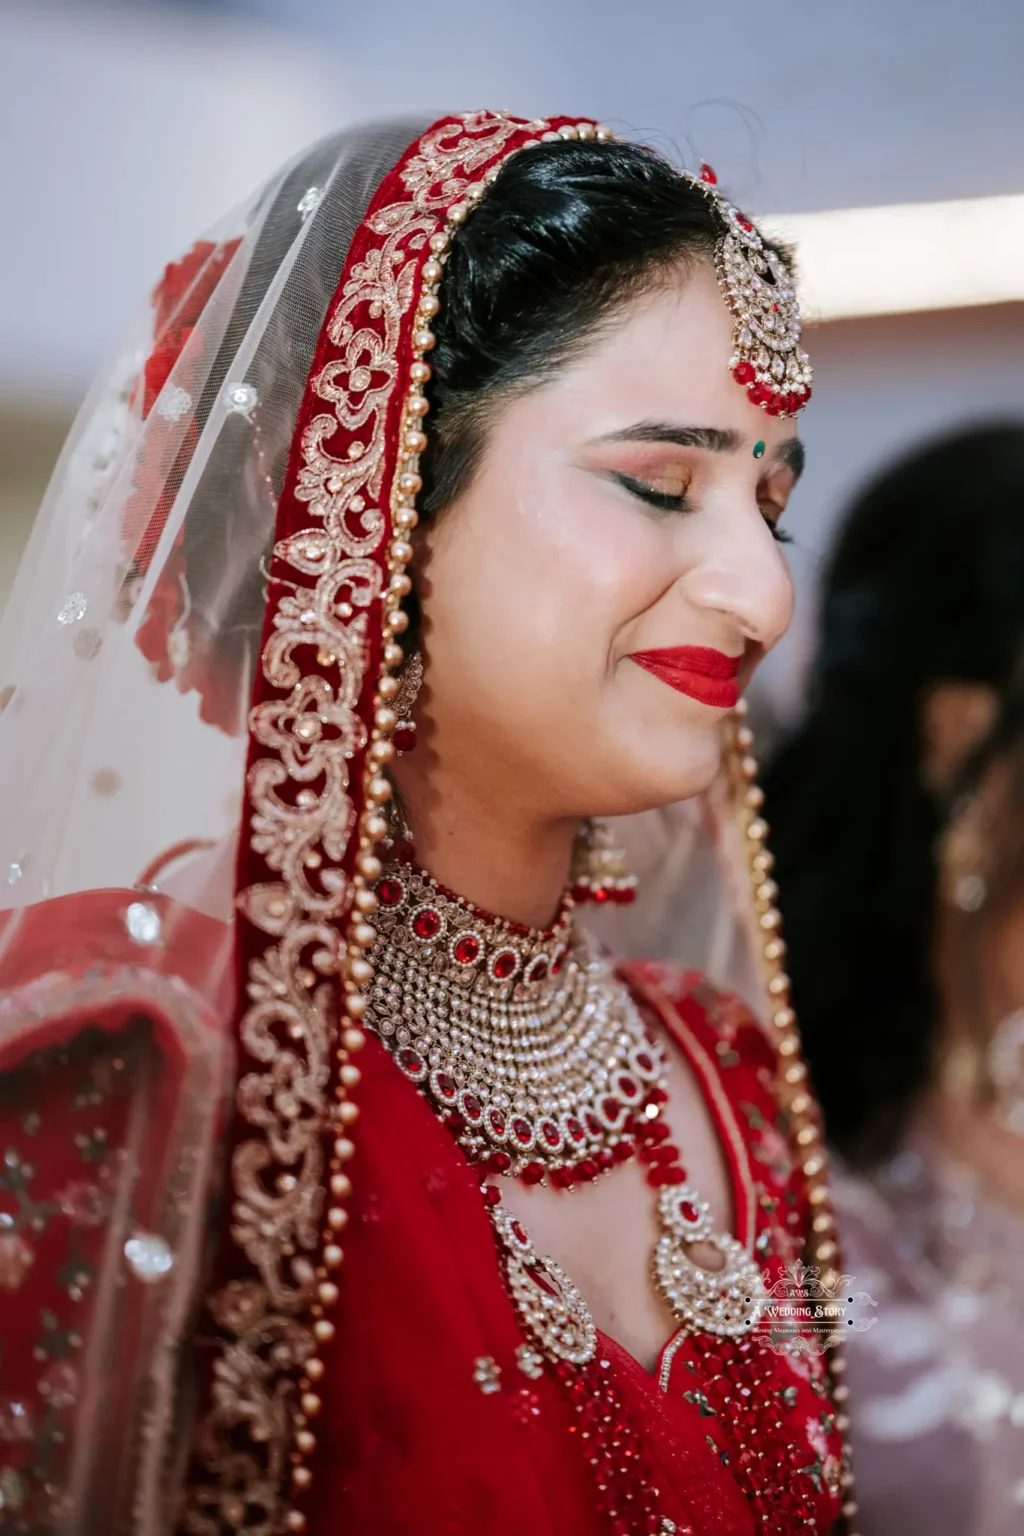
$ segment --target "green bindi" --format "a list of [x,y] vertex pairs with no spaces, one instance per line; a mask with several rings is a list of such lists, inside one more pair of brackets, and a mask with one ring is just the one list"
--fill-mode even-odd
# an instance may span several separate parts
[[753,447],[753,457],[758,460],[764,456],[766,446],[764,440],[758,440]]

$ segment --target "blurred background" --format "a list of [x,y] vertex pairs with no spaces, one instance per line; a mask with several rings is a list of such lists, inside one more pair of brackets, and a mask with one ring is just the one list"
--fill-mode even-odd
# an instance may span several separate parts
[[631,0],[430,0],[24,0],[0,0],[0,602],[5,596],[52,462],[90,378],[168,260],[291,153],[328,130],[362,118],[492,105],[527,115],[555,112],[590,114],[696,164],[707,158],[735,199],[802,243],[816,396],[802,423],[810,465],[789,519],[800,599],[799,619],[765,675],[760,708],[770,719],[798,713],[813,628],[816,572],[842,504],[866,475],[919,437],[970,421],[1024,416],[1024,19],[1021,0],[861,0],[855,7],[810,0]]

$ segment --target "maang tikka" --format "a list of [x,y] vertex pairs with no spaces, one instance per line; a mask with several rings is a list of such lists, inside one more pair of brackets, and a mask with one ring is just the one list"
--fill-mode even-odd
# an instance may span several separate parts
[[718,189],[718,176],[708,164],[701,164],[699,176],[682,173],[709,200],[723,230],[715,249],[715,265],[720,289],[735,322],[730,370],[735,381],[745,388],[749,399],[771,416],[793,416],[810,400],[812,372],[807,353],[801,349],[801,318],[792,280],[781,258],[767,245],[751,221],[730,203]]

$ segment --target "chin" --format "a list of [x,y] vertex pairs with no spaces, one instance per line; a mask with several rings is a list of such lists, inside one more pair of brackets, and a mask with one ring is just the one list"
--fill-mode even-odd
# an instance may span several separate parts
[[684,729],[638,736],[631,746],[629,777],[631,788],[629,812],[651,810],[699,795],[709,788],[719,773],[722,764],[721,713],[710,711],[707,730],[697,730],[691,725]]

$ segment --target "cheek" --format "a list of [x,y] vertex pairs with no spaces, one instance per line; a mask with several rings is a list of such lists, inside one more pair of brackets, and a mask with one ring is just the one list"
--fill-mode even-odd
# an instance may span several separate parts
[[463,508],[445,559],[438,562],[437,593],[444,580],[447,607],[453,604],[460,628],[486,628],[493,663],[503,657],[511,667],[530,668],[537,679],[550,672],[553,658],[560,678],[571,690],[602,679],[611,666],[616,637],[623,626],[654,602],[664,586],[669,546],[660,527],[634,516],[605,488],[571,467],[537,464],[522,467],[512,486],[496,484],[496,477],[482,476]]

